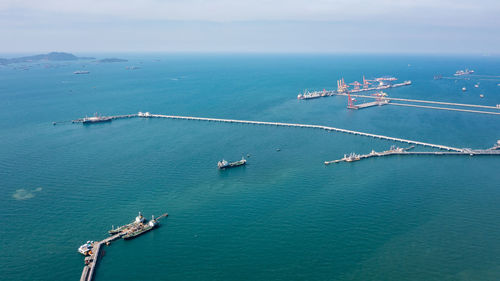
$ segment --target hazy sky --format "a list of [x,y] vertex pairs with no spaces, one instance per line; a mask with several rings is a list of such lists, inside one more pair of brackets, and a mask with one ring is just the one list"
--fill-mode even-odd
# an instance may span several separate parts
[[0,0],[0,52],[34,52],[59,51],[77,52],[158,51],[245,52],[378,52],[457,53],[500,54],[500,0],[401,0],[397,1],[383,0],[216,0],[208,1],[196,0]]

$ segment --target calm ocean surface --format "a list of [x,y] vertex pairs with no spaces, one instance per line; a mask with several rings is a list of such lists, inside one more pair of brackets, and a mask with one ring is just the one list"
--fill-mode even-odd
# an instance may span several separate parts
[[[390,96],[489,105],[500,104],[500,78],[461,80],[432,80],[438,72],[450,77],[456,70],[468,67],[483,75],[500,75],[500,57],[376,56],[293,55],[91,54],[99,58],[114,56],[129,59],[126,63],[97,64],[82,62],[35,64],[28,71],[0,66],[0,280],[78,280],[84,259],[76,250],[85,240],[103,240],[109,227],[129,223],[140,210],[147,217],[165,212],[171,214],[158,229],[131,241],[117,241],[105,249],[105,255],[98,267],[95,280],[496,280],[500,280],[500,158],[449,156],[389,157],[325,166],[323,161],[337,159],[350,152],[367,153],[373,149],[384,150],[397,143],[318,130],[161,119],[131,119],[87,126],[69,123],[53,126],[51,122],[75,119],[96,112],[109,115],[149,111],[154,113],[326,125],[458,147],[489,148],[500,138],[500,116],[392,106],[377,107],[348,112],[345,97],[332,97],[299,102],[295,97],[303,90],[333,89],[341,76],[350,81],[393,74],[401,80],[412,80],[412,86],[386,90]],[[236,160],[249,153],[248,166],[221,172],[215,168],[221,158]],[[72,71],[87,69],[90,75],[74,75]],[[135,70],[126,70],[125,66],[141,66]]]

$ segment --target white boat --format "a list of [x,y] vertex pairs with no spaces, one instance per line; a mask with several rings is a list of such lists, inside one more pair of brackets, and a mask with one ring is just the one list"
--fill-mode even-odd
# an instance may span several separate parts
[[466,91],[467,90],[465,86],[464,88],[463,86],[462,91]]
[[91,254],[92,246],[93,248],[94,241],[87,241],[86,243],[82,245],[78,248],[78,252],[86,256]]
[[461,70],[455,71],[457,72],[453,75],[456,76],[461,76],[470,74],[474,73],[474,70],[464,69],[466,70]]

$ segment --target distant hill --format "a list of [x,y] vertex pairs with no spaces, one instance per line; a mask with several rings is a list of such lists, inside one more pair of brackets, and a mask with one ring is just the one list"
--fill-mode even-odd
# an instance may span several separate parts
[[0,64],[23,63],[31,62],[46,61],[72,61],[82,59],[87,60],[96,59],[92,57],[78,57],[70,53],[58,52],[50,52],[52,53],[44,54],[15,58],[8,59],[0,58]]
[[129,61],[125,59],[113,58],[106,58],[98,60],[95,62],[102,63],[108,63],[121,62],[125,62]]

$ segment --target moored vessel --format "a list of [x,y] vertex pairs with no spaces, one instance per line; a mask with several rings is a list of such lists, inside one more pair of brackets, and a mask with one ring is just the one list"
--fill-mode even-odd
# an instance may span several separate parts
[[[155,219],[153,215],[151,221],[142,220],[141,223],[136,224],[128,233],[123,236],[123,239],[127,240],[135,238],[153,229],[158,225],[158,221],[162,216],[159,217]],[[168,216],[168,214],[164,214],[163,216]]]
[[91,117],[87,117],[80,119],[81,123],[86,124],[98,123],[107,122],[111,122],[113,118],[108,116],[99,116],[96,112],[95,115]]
[[113,235],[122,232],[144,222],[145,220],[145,219],[141,213],[140,211],[138,214],[138,215],[133,222],[130,223],[119,227],[118,228],[114,228],[114,226],[112,226],[112,229],[107,232],[111,235]]
[[94,241],[87,241],[86,243],[82,245],[78,248],[78,252],[86,256],[91,254],[92,253],[92,249],[93,247]]
[[246,159],[242,158],[241,160],[235,162],[231,162],[231,163],[223,159],[224,160],[219,161],[217,165],[219,169],[222,169],[235,167],[243,165],[247,164],[246,163]]
[[344,156],[343,160],[347,162],[351,162],[360,160],[360,155],[354,153],[350,153],[352,154],[349,154],[349,156],[345,155]]
[[470,74],[474,73],[474,70],[464,69],[466,70],[459,70],[455,72],[454,76],[461,76]]

